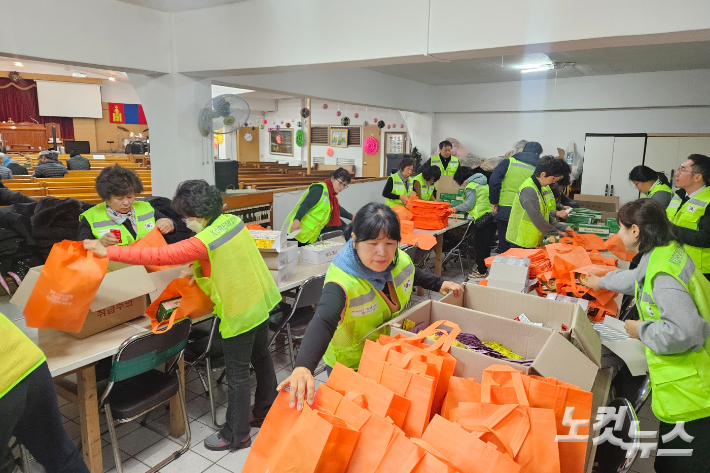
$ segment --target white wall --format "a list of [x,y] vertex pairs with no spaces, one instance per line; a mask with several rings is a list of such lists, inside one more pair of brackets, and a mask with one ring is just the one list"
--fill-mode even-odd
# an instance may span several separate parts
[[[337,117],[338,102],[326,102],[312,99],[311,121],[312,126],[325,125],[340,126],[342,117],[348,116],[351,121],[349,126],[362,126],[365,120],[372,124],[374,119],[384,120],[386,124],[397,124],[396,129],[383,128],[379,136],[375,136],[380,142],[380,172],[384,172],[384,151],[383,140],[386,132],[405,132],[409,131],[399,111],[365,106],[340,104],[341,117]],[[277,100],[278,111],[265,113],[265,118],[269,123],[259,130],[260,150],[260,160],[265,161],[279,161],[306,165],[306,153],[302,155],[300,146],[294,145],[294,157],[289,157],[270,153],[268,128],[278,125],[282,128],[286,128],[285,123],[291,123],[294,130],[294,140],[298,121],[302,122],[305,131],[305,122],[299,114],[302,107],[301,98]],[[312,145],[312,158],[319,157],[325,157],[325,164],[337,164],[337,159],[354,159],[357,177],[362,175],[363,146],[342,148],[333,148],[333,157],[327,157],[326,152],[328,146],[322,145]],[[256,124],[263,122],[258,115],[254,115]],[[323,109],[323,103],[328,103],[328,109]],[[368,137],[363,134],[362,142]],[[355,113],[359,114],[358,118],[353,117]]]
[[103,102],[141,104],[140,98],[137,93],[134,86],[127,80],[118,80],[114,81],[104,80],[101,86],[101,94]]
[[[382,190],[385,184],[385,179],[382,180],[367,182],[354,182],[344,191],[338,195],[339,204],[345,209],[355,215],[359,209],[368,203],[373,202],[385,203],[382,194]],[[305,191],[279,192],[274,191],[273,216],[274,228],[281,228],[286,218]]]

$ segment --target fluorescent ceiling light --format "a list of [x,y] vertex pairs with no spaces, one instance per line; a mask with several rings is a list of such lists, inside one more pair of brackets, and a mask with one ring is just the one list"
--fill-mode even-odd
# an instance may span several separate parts
[[21,62],[14,62],[14,66],[21,67],[23,67],[23,63]]
[[110,81],[114,81],[117,80],[113,77],[109,77],[108,81],[109,80]]
[[554,68],[554,64],[543,64],[541,65],[533,66],[529,68],[525,69],[523,69],[519,72],[523,73],[526,73],[539,72],[551,70]]
[[85,78],[86,76],[86,74],[82,72],[78,71],[72,74],[73,77],[81,78]]

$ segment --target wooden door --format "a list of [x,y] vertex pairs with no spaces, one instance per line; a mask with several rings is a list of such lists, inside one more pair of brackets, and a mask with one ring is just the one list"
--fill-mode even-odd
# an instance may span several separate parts
[[[260,161],[259,132],[259,128],[257,127],[253,130],[249,127],[241,127],[237,133],[237,160],[240,162],[256,162]],[[251,141],[248,141],[248,135],[251,135]]]
[[609,189],[610,176],[614,151],[614,136],[587,136],[585,141],[583,173],[581,191],[582,194],[596,195],[608,195]]
[[646,140],[646,136],[636,137],[632,137],[618,136],[614,138],[613,159],[610,178],[609,182],[610,186],[610,195],[619,197],[620,205],[638,199],[640,196],[638,191],[628,179],[630,171],[635,167],[642,164],[644,159],[644,151]]
[[363,148],[362,171],[362,177],[380,177],[381,175],[380,171],[381,167],[381,157],[384,156],[383,145],[381,138],[381,130],[375,125],[369,125],[362,128],[362,141],[364,145],[364,140],[371,136],[375,137],[380,143],[380,150],[373,155],[369,155],[364,152],[364,146]]

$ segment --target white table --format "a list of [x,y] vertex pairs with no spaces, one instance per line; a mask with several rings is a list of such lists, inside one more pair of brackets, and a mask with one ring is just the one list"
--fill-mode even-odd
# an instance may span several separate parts
[[443,239],[444,233],[456,228],[466,225],[471,221],[469,220],[449,218],[449,226],[440,230],[434,230],[414,229],[413,233],[414,235],[423,234],[429,234],[435,236],[437,242],[435,248],[435,274],[441,277],[442,265]]

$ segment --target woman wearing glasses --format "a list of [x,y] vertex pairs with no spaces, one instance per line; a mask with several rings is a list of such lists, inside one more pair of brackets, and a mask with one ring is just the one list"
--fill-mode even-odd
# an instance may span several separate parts
[[338,230],[344,230],[345,226],[341,218],[352,220],[352,214],[339,205],[337,195],[348,187],[351,180],[351,174],[344,168],[338,168],[323,182],[315,183],[311,185],[298,202],[285,221],[285,232],[290,233],[299,231],[295,238],[301,246],[315,242],[321,233]]

